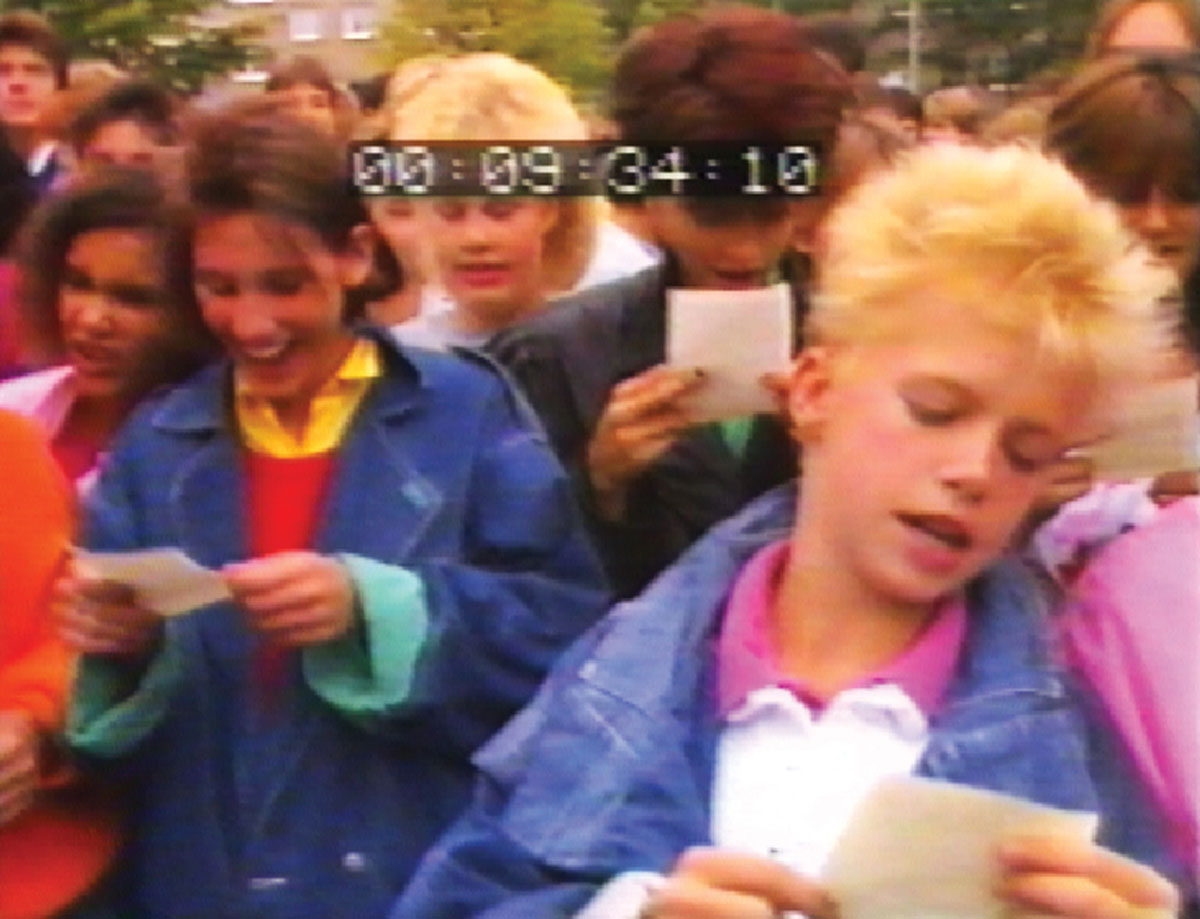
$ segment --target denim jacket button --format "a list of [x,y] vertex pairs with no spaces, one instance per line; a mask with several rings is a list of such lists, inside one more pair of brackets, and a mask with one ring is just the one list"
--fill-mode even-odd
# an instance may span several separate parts
[[351,872],[360,872],[364,870],[366,866],[366,859],[362,853],[353,851],[345,853],[342,859],[342,865],[345,870]]

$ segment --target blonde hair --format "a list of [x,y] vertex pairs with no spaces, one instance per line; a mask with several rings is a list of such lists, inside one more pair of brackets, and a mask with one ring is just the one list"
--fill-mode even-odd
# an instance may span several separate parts
[[[588,127],[563,88],[538,69],[501,53],[471,53],[457,58],[422,58],[416,66],[401,64],[389,85],[385,116],[388,135],[396,141],[586,141],[589,137]],[[572,288],[585,270],[592,253],[602,205],[598,198],[571,197],[558,200],[559,217],[545,236],[543,277],[551,293]]]
[[826,224],[825,249],[808,324],[808,341],[851,344],[880,339],[904,329],[905,311],[917,294],[939,290],[962,298],[963,307],[977,311],[981,322],[1032,343],[1031,359],[1046,358],[1092,374],[1097,384],[1107,386],[1140,374],[1169,339],[1169,326],[1158,303],[1171,288],[1170,272],[1153,264],[1147,252],[1125,228],[1117,210],[1093,197],[1065,166],[1030,148],[1017,145],[988,149],[949,144],[925,146],[903,156],[893,168],[861,184],[832,212]]

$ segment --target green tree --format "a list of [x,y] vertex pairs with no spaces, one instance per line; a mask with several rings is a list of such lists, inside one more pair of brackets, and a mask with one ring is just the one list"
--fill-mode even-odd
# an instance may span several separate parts
[[[921,5],[923,26],[922,57],[944,84],[967,82],[999,83],[1014,86],[1047,72],[1062,72],[1070,68],[1080,55],[1087,32],[1099,11],[1100,0],[925,0]],[[903,11],[909,6],[908,0],[889,0],[887,7],[892,11]],[[903,29],[904,23],[893,20],[894,28]]]
[[604,20],[604,11],[595,0],[399,0],[381,28],[381,39],[389,65],[422,54],[449,54],[473,51],[495,51],[509,54],[538,67],[585,98],[601,92],[611,70],[612,44],[610,31]]
[[212,0],[67,0],[3,0],[3,9],[30,8],[43,13],[54,25],[77,58],[100,58],[184,92],[197,91],[207,78],[233,70],[260,59],[262,52],[253,44],[262,29],[252,20],[219,21]]

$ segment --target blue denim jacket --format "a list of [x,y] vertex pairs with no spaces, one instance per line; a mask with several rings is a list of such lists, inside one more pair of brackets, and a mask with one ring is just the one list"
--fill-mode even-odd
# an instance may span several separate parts
[[[380,337],[386,369],[360,407],[339,453],[316,550],[341,554],[354,581],[364,623],[350,635],[294,654],[288,690],[266,705],[249,680],[255,641],[233,604],[218,604],[168,622],[162,646],[140,680],[116,660],[86,656],[78,676],[68,738],[83,752],[124,772],[134,790],[129,915],[168,919],[367,919],[384,916],[425,849],[466,803],[470,786],[469,754],[531,696],[555,657],[604,611],[607,595],[564,474],[531,417],[494,369],[443,355],[402,352]],[[202,564],[213,567],[248,557],[241,447],[231,427],[229,367],[217,365],[143,409],[120,435],[87,509],[86,543],[107,550],[177,545]]]
[[[524,918],[572,916],[613,876],[630,870],[666,871],[687,846],[710,844],[710,797],[718,726],[714,693],[714,643],[726,597],[738,571],[758,548],[790,534],[795,491],[789,486],[767,494],[709,534],[637,599],[618,607],[565,655],[533,702],[475,757],[482,772],[472,807],[428,854],[391,919]],[[1152,863],[1163,851],[1154,826],[1145,826],[1124,776],[1092,774],[1087,729],[1042,641],[1037,598],[1016,568],[1001,564],[971,585],[968,598],[970,617],[965,652],[941,710],[932,718],[930,742],[918,767],[919,774],[1007,793],[1067,809],[1099,810],[1104,818],[1102,840]],[[1109,808],[1112,791],[1125,796],[1121,812]],[[1115,770],[1107,756],[1099,764]]]

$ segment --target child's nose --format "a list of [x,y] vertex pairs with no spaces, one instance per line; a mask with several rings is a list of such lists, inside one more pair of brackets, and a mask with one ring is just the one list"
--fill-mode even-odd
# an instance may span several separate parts
[[995,467],[996,439],[990,432],[981,427],[976,429],[965,429],[959,432],[952,446],[945,456],[941,470],[941,478],[944,484],[964,499],[974,504],[986,496]]

